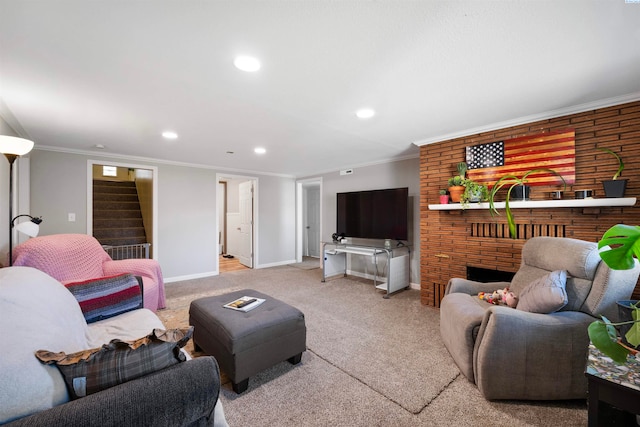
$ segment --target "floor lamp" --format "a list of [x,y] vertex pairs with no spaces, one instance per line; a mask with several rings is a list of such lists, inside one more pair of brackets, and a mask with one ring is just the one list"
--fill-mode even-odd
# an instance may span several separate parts
[[3,135],[0,135],[0,153],[3,153],[8,160],[10,165],[9,174],[9,265],[12,265],[12,251],[13,241],[12,237],[13,215],[13,165],[17,157],[21,156],[30,152],[34,145],[32,141],[21,138]]

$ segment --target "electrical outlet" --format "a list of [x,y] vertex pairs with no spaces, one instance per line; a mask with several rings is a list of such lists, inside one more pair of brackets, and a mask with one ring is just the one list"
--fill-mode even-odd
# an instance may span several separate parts
[[74,213],[68,213],[68,221],[71,222],[75,222],[76,220],[76,214]]

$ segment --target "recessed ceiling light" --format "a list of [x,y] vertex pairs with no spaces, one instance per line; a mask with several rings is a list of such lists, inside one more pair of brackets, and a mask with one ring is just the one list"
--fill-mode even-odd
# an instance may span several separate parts
[[372,117],[375,115],[375,111],[373,109],[365,108],[357,111],[356,112],[356,116],[361,119],[367,119]]
[[266,153],[266,149],[261,147],[258,147],[254,149],[254,152],[257,154],[264,154]]
[[105,149],[105,146],[102,144],[96,144],[95,143],[94,148],[99,149]]
[[257,71],[261,68],[261,64],[256,58],[248,56],[237,56],[234,61],[234,65],[239,69],[243,71],[249,72],[253,72]]
[[177,139],[178,136],[177,133],[170,131],[166,131],[162,133],[162,136],[167,139]]

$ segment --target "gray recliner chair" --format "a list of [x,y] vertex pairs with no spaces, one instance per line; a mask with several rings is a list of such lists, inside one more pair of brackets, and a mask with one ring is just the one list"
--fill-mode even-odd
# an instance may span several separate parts
[[[618,319],[616,301],[628,299],[632,293],[640,273],[638,262],[633,270],[611,270],[601,259],[598,253],[597,244],[569,238],[534,237],[523,245],[521,266],[511,282],[482,283],[456,278],[449,280],[440,309],[440,329],[445,346],[466,378],[476,384],[483,397],[489,400],[505,399],[550,400],[586,398],[587,383],[584,373],[587,358],[589,341],[587,329],[589,324],[603,315],[612,320]],[[548,314],[533,313],[502,305],[492,305],[478,298],[478,292],[491,292],[508,286],[517,296],[531,282],[557,270],[567,270],[566,291],[569,303],[559,311]]]

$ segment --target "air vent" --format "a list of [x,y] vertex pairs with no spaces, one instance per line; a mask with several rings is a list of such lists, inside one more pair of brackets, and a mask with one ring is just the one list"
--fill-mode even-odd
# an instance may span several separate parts
[[[565,226],[557,224],[516,224],[516,239],[526,240],[536,236],[565,237]],[[470,226],[471,237],[492,238],[510,238],[509,233],[508,224],[504,223],[471,223]]]

